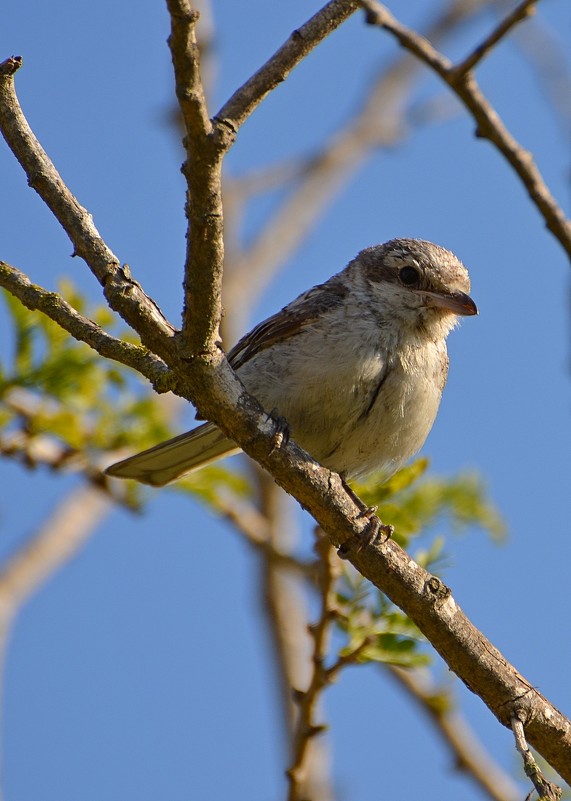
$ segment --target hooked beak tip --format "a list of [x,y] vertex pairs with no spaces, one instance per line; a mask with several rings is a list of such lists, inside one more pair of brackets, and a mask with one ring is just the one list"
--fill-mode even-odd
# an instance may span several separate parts
[[428,305],[440,308],[455,314],[463,316],[473,316],[479,314],[478,307],[471,297],[466,293],[460,291],[448,294],[435,292],[427,292],[423,293],[428,300]]
[[469,295],[465,295],[465,301],[461,303],[462,308],[464,309],[463,314],[466,316],[474,316],[479,314],[479,310],[476,304]]

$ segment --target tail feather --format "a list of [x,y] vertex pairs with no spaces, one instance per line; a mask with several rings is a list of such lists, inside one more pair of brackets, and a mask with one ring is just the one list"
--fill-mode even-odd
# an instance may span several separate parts
[[142,452],[112,465],[105,470],[106,474],[122,478],[131,478],[152,486],[163,486],[187,473],[200,468],[222,457],[241,451],[233,441],[229,439],[212,423],[207,423],[191,431],[180,435]]

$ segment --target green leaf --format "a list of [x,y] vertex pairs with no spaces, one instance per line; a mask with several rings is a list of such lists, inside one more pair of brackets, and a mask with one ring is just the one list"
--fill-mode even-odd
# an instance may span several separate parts
[[335,619],[338,630],[345,636],[345,643],[340,650],[340,656],[349,656],[358,651],[357,661],[361,663],[370,662],[383,662],[403,666],[416,667],[428,664],[431,657],[419,647],[424,645],[424,637],[413,622],[370,583],[349,566],[338,581],[336,597]]
[[223,511],[220,500],[220,491],[225,490],[237,498],[250,496],[252,491],[251,486],[245,475],[231,470],[220,464],[206,466],[195,472],[189,474],[171,486],[174,491],[192,494],[215,511]]
[[447,521],[453,532],[460,533],[470,526],[477,526],[488,532],[494,539],[501,539],[505,534],[505,526],[497,510],[487,498],[484,483],[476,473],[464,473],[449,479],[425,475],[428,465],[427,459],[420,459],[395,474],[389,481],[382,484],[373,476],[367,482],[355,485],[355,491],[369,506],[378,506],[383,520],[395,526],[394,539],[406,548],[411,537],[442,521]]

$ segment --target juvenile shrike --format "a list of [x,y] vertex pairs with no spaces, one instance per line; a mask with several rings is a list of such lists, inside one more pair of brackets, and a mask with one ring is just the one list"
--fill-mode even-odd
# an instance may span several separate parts
[[[477,307],[469,295],[470,283],[466,267],[450,252],[425,240],[398,239],[362,250],[344,270],[306,292],[243,337],[227,356],[249,393],[256,397],[265,409],[286,419],[291,437],[321,464],[349,479],[379,471],[386,480],[422,447],[435,419],[448,371],[446,338],[461,316],[477,315]],[[240,449],[211,422],[108,467],[108,475],[133,479],[155,486],[162,486],[181,476]]]

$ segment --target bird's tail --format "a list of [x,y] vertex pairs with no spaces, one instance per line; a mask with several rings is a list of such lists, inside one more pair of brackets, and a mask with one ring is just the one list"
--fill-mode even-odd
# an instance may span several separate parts
[[130,478],[152,486],[163,486],[187,473],[204,466],[223,457],[241,451],[234,442],[226,437],[213,423],[206,423],[191,431],[178,436],[112,465],[105,470],[106,474],[121,478]]

